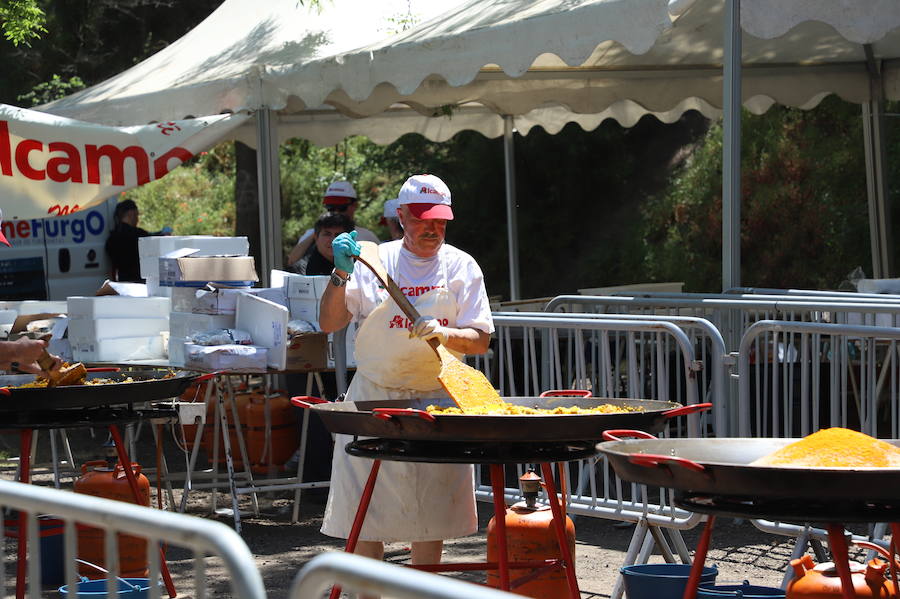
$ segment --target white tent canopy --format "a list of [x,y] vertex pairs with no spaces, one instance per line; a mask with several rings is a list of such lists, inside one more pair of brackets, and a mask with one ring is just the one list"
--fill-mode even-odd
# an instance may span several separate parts
[[[247,109],[263,111],[256,134],[264,167],[277,168],[268,157],[280,138],[299,136],[318,141],[361,132],[384,143],[413,130],[435,139],[445,139],[460,129],[475,129],[491,135],[512,129],[499,115],[512,115],[516,128],[545,123],[552,130],[573,119],[590,129],[604,112],[628,124],[649,111],[671,117],[690,107],[716,117],[723,105],[724,19],[725,0],[471,0],[409,30],[373,43],[377,27],[370,22],[369,35],[338,39],[348,18],[340,0],[315,15],[294,0],[228,0],[205,21],[172,46],[108,81],[43,107],[48,112],[98,122],[121,125]],[[900,3],[895,0],[742,0],[743,70],[740,98],[747,109],[761,113],[774,103],[810,108],[831,92],[854,103],[900,98]],[[277,186],[263,182],[265,193],[277,193]],[[351,12],[353,21],[367,18]],[[277,181],[277,171],[264,175]],[[872,71],[880,73],[873,87]],[[420,120],[403,106],[424,116]]]

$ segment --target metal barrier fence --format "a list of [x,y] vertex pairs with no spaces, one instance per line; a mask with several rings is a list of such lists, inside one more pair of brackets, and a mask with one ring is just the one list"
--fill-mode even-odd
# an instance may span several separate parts
[[399,599],[519,599],[523,596],[446,577],[419,571],[412,568],[391,564],[342,552],[333,552],[318,556],[309,561],[298,573],[293,582],[287,599],[318,599],[331,585],[338,584],[345,591],[384,596]]
[[[254,563],[252,554],[240,536],[227,526],[221,523],[82,494],[15,482],[0,480],[0,508],[26,514],[26,534],[28,550],[27,571],[21,572],[27,581],[27,598],[35,599],[41,598],[41,536],[39,515],[52,514],[53,518],[62,521],[63,560],[66,583],[71,590],[78,581],[76,555],[78,531],[76,525],[88,525],[102,530],[107,570],[119,573],[119,532],[146,539],[149,580],[148,597],[158,599],[166,589],[155,583],[161,579],[161,560],[158,548],[161,544],[188,550],[193,554],[193,586],[190,590],[196,599],[207,598],[206,559],[213,555],[230,575],[231,596],[243,599],[265,599],[266,595],[261,577]],[[119,583],[114,576],[103,576],[108,579],[107,596],[119,596]],[[0,568],[0,588],[6,596],[15,596],[8,592],[4,568]],[[0,523],[0,534],[6,551],[6,536],[18,536],[18,530],[10,534]],[[185,593],[187,589],[181,588],[179,594]]]
[[[494,313],[496,332],[492,358],[482,365],[504,396],[535,395],[546,389],[588,388],[598,397],[655,399],[695,405],[700,400],[699,379],[704,379],[704,399],[721,402],[722,377],[716,377],[715,390],[696,353],[698,331],[702,331],[711,341],[702,348],[704,357],[721,366],[725,357],[721,338],[711,323],[696,318],[617,316],[588,314]],[[695,527],[702,519],[700,515],[675,508],[670,491],[625,483],[615,476],[605,458],[598,457],[570,464],[570,479],[579,481],[567,494],[567,510],[570,515],[598,517],[637,524],[623,565],[647,561],[655,545],[673,562],[676,554],[687,563],[691,558],[679,531]],[[662,435],[700,435],[713,426],[709,415],[688,415],[686,424],[674,423],[666,428]],[[477,485],[476,496],[481,501],[491,501],[490,485]],[[504,491],[507,501],[514,502],[521,499],[518,489],[508,488]],[[613,590],[612,598],[620,598],[623,590],[620,580]],[[710,357],[710,347],[714,347],[715,358]]]

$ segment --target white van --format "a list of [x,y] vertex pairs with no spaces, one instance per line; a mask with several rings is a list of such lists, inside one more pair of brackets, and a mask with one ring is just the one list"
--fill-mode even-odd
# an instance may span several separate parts
[[12,247],[0,246],[0,300],[38,299],[43,300],[63,300],[69,296],[93,295],[107,277],[111,269],[104,247],[107,238],[114,225],[113,218],[117,198],[112,197],[102,204],[67,216],[28,220],[4,220],[0,226]]

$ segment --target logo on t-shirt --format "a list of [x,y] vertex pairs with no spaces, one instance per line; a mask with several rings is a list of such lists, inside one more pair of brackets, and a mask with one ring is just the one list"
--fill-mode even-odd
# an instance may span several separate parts
[[417,297],[423,295],[431,290],[443,288],[443,285],[426,285],[422,286],[403,286],[399,289],[406,295],[410,297]]
[[[409,330],[413,327],[414,321],[399,315],[395,315],[391,320],[389,325],[389,329],[399,328]],[[445,318],[438,320],[442,326],[449,326],[449,320]]]

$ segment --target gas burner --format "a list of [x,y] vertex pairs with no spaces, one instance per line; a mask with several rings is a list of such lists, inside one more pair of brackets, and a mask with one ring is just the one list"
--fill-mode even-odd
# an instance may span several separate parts
[[872,501],[864,499],[847,500],[824,497],[813,500],[806,498],[801,500],[780,498],[769,498],[693,493],[689,491],[675,491],[675,503],[681,508],[699,513],[723,515],[742,518],[765,519],[786,522],[806,523],[811,522],[892,522],[900,519],[900,499],[893,501]]
[[355,441],[346,446],[346,451],[353,456],[394,461],[407,461],[441,463],[490,464],[521,463],[542,463],[572,461],[591,457],[597,453],[594,441],[544,442],[466,442],[420,441],[375,438]]

